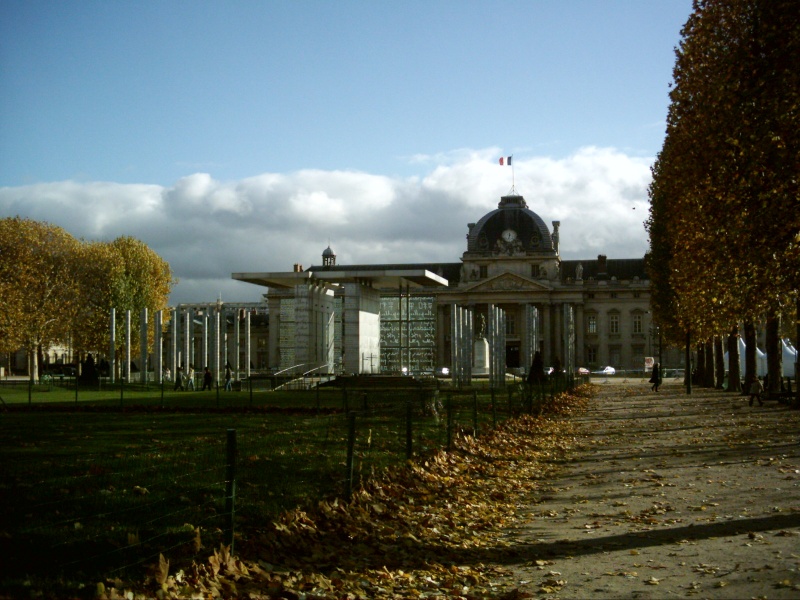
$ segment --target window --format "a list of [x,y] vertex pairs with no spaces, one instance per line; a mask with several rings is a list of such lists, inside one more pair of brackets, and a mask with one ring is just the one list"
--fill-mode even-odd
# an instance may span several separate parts
[[594,346],[586,346],[586,362],[589,364],[595,364],[597,361],[597,348]]
[[609,314],[609,334],[620,334],[619,321],[619,314]]
[[588,315],[587,317],[586,330],[588,334],[597,334],[597,317],[594,315]]
[[506,335],[511,336],[516,336],[516,322],[515,315],[511,314],[507,311],[505,320],[506,326]]
[[617,292],[611,292],[610,295],[611,298],[614,299],[618,297],[618,296]]
[[634,314],[632,324],[632,332],[635,334],[639,334],[643,333],[643,319],[641,314]]
[[539,276],[539,266],[537,265],[531,265],[531,277],[534,278],[538,278]]
[[488,266],[484,265],[482,265],[478,268],[480,269],[479,273],[480,279],[484,279],[488,277]]
[[632,345],[632,355],[633,365],[632,365],[634,369],[643,368],[644,362],[645,354],[644,356],[645,349],[644,345],[635,344],[637,345]]
[[621,351],[621,347],[616,345],[610,345],[609,348],[609,364],[613,366],[621,367],[622,364],[621,359],[622,352]]

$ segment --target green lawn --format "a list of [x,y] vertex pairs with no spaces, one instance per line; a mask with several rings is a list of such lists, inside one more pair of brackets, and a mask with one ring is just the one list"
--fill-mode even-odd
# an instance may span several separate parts
[[246,536],[281,511],[332,495],[341,496],[347,491],[348,410],[357,410],[355,444],[353,449],[355,481],[406,459],[407,416],[411,410],[413,450],[418,455],[446,445],[449,421],[454,430],[488,430],[496,420],[509,417],[508,395],[498,394],[492,407],[489,390],[453,396],[449,420],[446,394],[441,394],[439,412],[432,413],[426,392],[403,390],[349,390],[346,395],[337,387],[310,391],[176,392],[161,388],[79,390],[76,403],[74,387],[33,387],[21,386],[0,388],[4,411],[0,412],[0,485],[5,509],[0,513],[0,551],[7,558],[0,569],[0,591],[26,573],[70,573],[81,576],[142,568],[137,563],[151,560],[161,552],[193,558],[197,527],[206,553],[222,541],[225,524],[226,431],[236,429],[237,439],[236,535]]

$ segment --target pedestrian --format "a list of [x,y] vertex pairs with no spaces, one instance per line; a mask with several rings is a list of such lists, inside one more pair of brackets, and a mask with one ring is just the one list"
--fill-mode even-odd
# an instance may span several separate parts
[[209,367],[205,367],[203,378],[203,384],[202,389],[203,391],[207,389],[210,391],[212,390],[212,383],[213,379]]
[[232,371],[230,365],[226,365],[225,374],[225,391],[232,391]]
[[195,374],[193,366],[190,365],[189,370],[187,375],[187,379],[186,390],[188,391],[190,390],[195,391],[194,378]]
[[649,382],[653,384],[651,387],[651,391],[658,392],[658,389],[661,383],[661,376],[660,367],[659,363],[655,363],[653,367],[652,374],[651,378],[650,378]]
[[179,366],[176,371],[175,383],[174,387],[174,391],[184,391],[183,378],[182,368]]
[[763,387],[760,381],[756,375],[753,379],[750,385],[749,394],[749,406],[753,406],[754,399],[758,400],[759,405],[763,407],[763,402],[761,399],[761,392],[763,391]]

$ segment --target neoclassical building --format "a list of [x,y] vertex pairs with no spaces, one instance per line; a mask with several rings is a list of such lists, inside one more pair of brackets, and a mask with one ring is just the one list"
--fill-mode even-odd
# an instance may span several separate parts
[[458,263],[339,265],[330,246],[322,252],[322,264],[304,269],[297,264],[291,272],[263,273],[233,273],[232,278],[268,287],[269,339],[269,368],[277,370],[300,366],[327,372],[368,373],[426,372],[445,367],[465,378],[514,370],[524,374],[535,351],[541,351],[546,365],[558,361],[568,369],[583,367],[593,370],[608,365],[624,370],[642,370],[646,357],[658,354],[649,311],[649,284],[643,258],[609,259],[603,255],[588,260],[562,260],[559,253],[560,222],[552,221],[552,230],[519,194],[502,196],[497,208],[468,226],[467,246]]

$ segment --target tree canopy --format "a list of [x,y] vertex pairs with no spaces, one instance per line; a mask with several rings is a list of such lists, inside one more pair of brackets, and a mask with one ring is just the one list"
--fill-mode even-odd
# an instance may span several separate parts
[[737,320],[754,319],[796,302],[800,281],[800,196],[798,192],[800,161],[800,6],[795,0],[696,0],[678,49],[664,146],[654,165],[650,191],[651,209],[647,227],[650,237],[649,267],[653,289],[653,311],[673,342],[689,330],[702,337],[726,332]]
[[137,325],[141,308],[153,311],[165,308],[171,288],[175,281],[169,265],[141,241],[128,237],[121,237],[111,242],[81,242],[61,228],[47,223],[16,217],[0,219],[0,351],[9,352],[24,346],[32,355],[34,367],[31,376],[36,378],[36,351],[39,347],[68,342],[78,351],[105,351],[108,347],[110,309],[131,310]]

